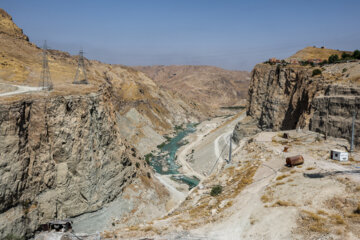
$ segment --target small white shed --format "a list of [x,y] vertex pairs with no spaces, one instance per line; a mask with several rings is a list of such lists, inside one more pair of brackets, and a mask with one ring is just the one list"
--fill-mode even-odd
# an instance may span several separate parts
[[337,160],[340,161],[348,161],[348,152],[343,151],[339,150],[331,150],[331,159]]

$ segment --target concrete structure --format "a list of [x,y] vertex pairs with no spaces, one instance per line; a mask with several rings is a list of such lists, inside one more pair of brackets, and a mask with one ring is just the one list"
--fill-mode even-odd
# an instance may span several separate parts
[[331,159],[341,161],[348,161],[348,153],[340,150],[331,150]]

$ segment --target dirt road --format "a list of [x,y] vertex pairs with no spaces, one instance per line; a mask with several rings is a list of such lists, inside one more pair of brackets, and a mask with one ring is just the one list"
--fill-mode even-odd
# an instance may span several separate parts
[[3,88],[9,89],[9,91],[5,92],[0,92],[0,97],[9,96],[13,95],[26,93],[30,92],[34,92],[41,91],[44,89],[41,87],[35,87],[16,85],[12,85],[8,84],[0,83],[0,87]]

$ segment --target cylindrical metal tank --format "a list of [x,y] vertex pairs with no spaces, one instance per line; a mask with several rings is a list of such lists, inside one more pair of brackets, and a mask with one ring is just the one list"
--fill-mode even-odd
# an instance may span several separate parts
[[295,156],[287,157],[286,160],[286,165],[290,166],[291,167],[296,165],[300,165],[304,163],[304,159],[302,155],[297,155]]

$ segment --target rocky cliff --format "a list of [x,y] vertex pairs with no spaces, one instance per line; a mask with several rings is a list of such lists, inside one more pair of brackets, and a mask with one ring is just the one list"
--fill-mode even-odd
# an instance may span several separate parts
[[[30,236],[39,225],[57,217],[61,218],[72,217],[99,209],[119,196],[128,185],[141,176],[151,177],[151,172],[146,164],[121,136],[116,120],[116,113],[111,94],[106,89],[97,93],[81,96],[63,96],[40,99],[26,100],[0,105],[0,236],[4,237],[10,233],[20,236]],[[153,179],[148,181],[157,181]]]
[[[251,80],[248,95],[247,115],[254,120],[247,120],[246,123],[239,123],[236,127],[234,133],[234,137],[237,141],[247,134],[249,128],[248,124],[252,122],[256,124],[259,129],[286,130],[300,128],[304,128],[323,133],[325,133],[330,136],[346,138],[350,140],[351,125],[353,112],[356,111],[355,131],[355,142],[359,145],[359,127],[360,121],[358,117],[359,101],[360,75],[360,67],[359,62],[353,62],[349,63],[333,64],[326,65],[321,68],[322,74],[313,76],[313,70],[318,67],[279,64],[275,65],[265,64],[258,64],[253,70],[251,74]],[[254,130],[253,134],[259,130]]]

